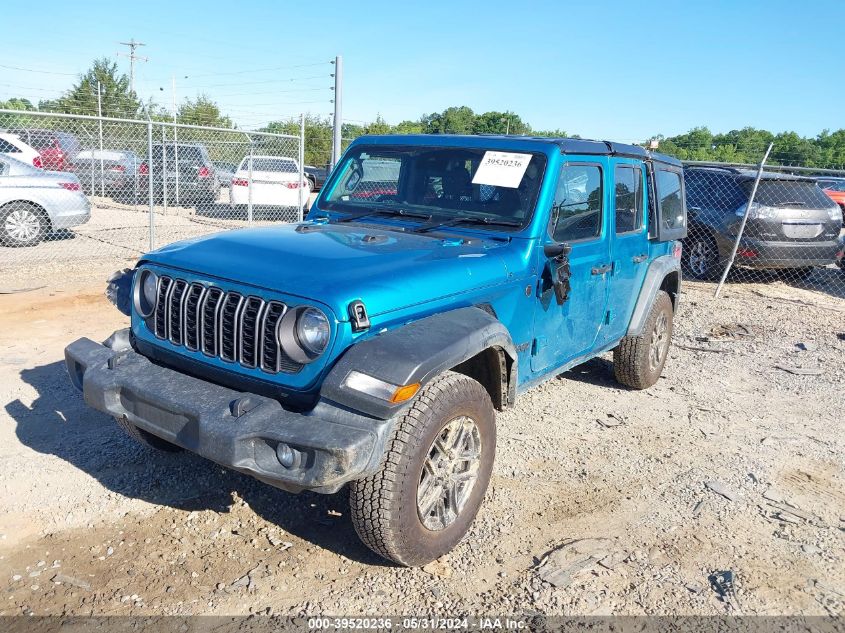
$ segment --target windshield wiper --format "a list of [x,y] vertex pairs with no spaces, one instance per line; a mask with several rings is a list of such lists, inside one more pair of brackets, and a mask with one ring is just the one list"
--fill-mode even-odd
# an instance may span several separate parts
[[488,225],[489,226],[500,226],[521,227],[522,223],[518,221],[505,219],[500,219],[487,216],[483,217],[468,217],[454,218],[422,226],[413,232],[422,233],[444,228],[455,226],[461,224]]
[[396,216],[419,219],[427,221],[431,220],[432,215],[410,211],[403,209],[391,209],[372,209],[354,214],[347,215],[336,220],[339,223],[350,222],[367,216],[380,215]]

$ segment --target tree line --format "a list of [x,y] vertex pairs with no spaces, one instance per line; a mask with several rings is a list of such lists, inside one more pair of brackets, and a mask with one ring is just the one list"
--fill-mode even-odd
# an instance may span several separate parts
[[[775,143],[769,161],[773,164],[845,168],[845,129],[823,131],[814,137],[803,137],[792,131],[776,133],[751,127],[715,134],[706,127],[697,127],[684,134],[672,136],[655,135],[643,141],[642,145],[656,147],[658,151],[686,160],[756,164],[760,161],[769,143]],[[130,90],[128,77],[118,71],[117,64],[103,57],[95,62],[62,97],[33,103],[25,98],[13,98],[0,103],[0,107],[8,109],[94,115],[98,112],[98,82],[102,114],[109,117],[161,121],[173,121],[173,111],[150,100],[143,102]],[[437,112],[422,115],[419,119],[390,124],[379,114],[370,124],[344,123],[341,134],[344,146],[359,136],[374,134],[502,134],[553,137],[567,136],[566,131],[535,129],[516,113],[495,111],[477,113],[468,106],[456,106]],[[201,94],[178,105],[175,119],[180,123],[236,129],[236,125],[209,96]],[[330,118],[307,114],[305,124],[305,160],[307,164],[324,165],[331,159],[332,123]],[[299,135],[300,121],[296,118],[271,121],[259,131]]]

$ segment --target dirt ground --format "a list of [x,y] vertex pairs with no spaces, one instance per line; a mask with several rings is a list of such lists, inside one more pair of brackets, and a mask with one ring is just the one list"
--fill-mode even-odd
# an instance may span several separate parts
[[[687,283],[665,376],[649,391],[629,391],[614,383],[609,357],[598,358],[523,395],[514,409],[498,416],[499,447],[493,480],[475,527],[453,553],[421,570],[388,566],[359,543],[350,524],[344,496],[288,495],[187,453],[160,454],[132,443],[108,417],[88,409],[67,379],[63,364],[63,346],[81,335],[100,341],[126,322],[103,298],[101,285],[0,295],[0,614],[383,614],[387,613],[704,614],[845,614],[845,441],[845,299],[770,283],[730,285],[720,300],[713,301],[711,285]],[[717,575],[732,572],[733,590],[720,595]]]

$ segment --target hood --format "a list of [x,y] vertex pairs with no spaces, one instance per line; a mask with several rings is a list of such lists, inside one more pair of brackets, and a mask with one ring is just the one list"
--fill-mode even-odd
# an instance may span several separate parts
[[370,317],[470,290],[504,282],[508,272],[502,255],[508,241],[455,236],[446,238],[430,234],[416,234],[353,225],[307,224],[235,230],[170,244],[145,256],[144,261],[194,272],[199,276],[212,276],[321,302],[331,307],[339,321],[348,320],[347,307],[352,300],[363,300]]

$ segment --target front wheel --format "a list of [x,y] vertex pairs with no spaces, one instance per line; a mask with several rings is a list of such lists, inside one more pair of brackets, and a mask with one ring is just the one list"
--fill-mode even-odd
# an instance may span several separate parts
[[640,336],[626,336],[614,350],[613,362],[615,376],[618,382],[634,389],[643,389],[653,386],[658,380],[665,364],[671,342],[674,312],[672,302],[668,294],[661,290],[656,295]]
[[16,202],[0,209],[0,244],[12,247],[22,247],[33,246],[41,242],[48,230],[49,224],[41,210],[31,204]]
[[412,566],[423,565],[452,550],[467,533],[482,503],[492,472],[496,444],[495,415],[489,394],[480,383],[462,374],[446,372],[430,382],[418,395],[410,409],[399,418],[389,441],[381,470],[372,476],[353,482],[350,487],[351,518],[357,533],[364,543],[378,554],[401,565]]

